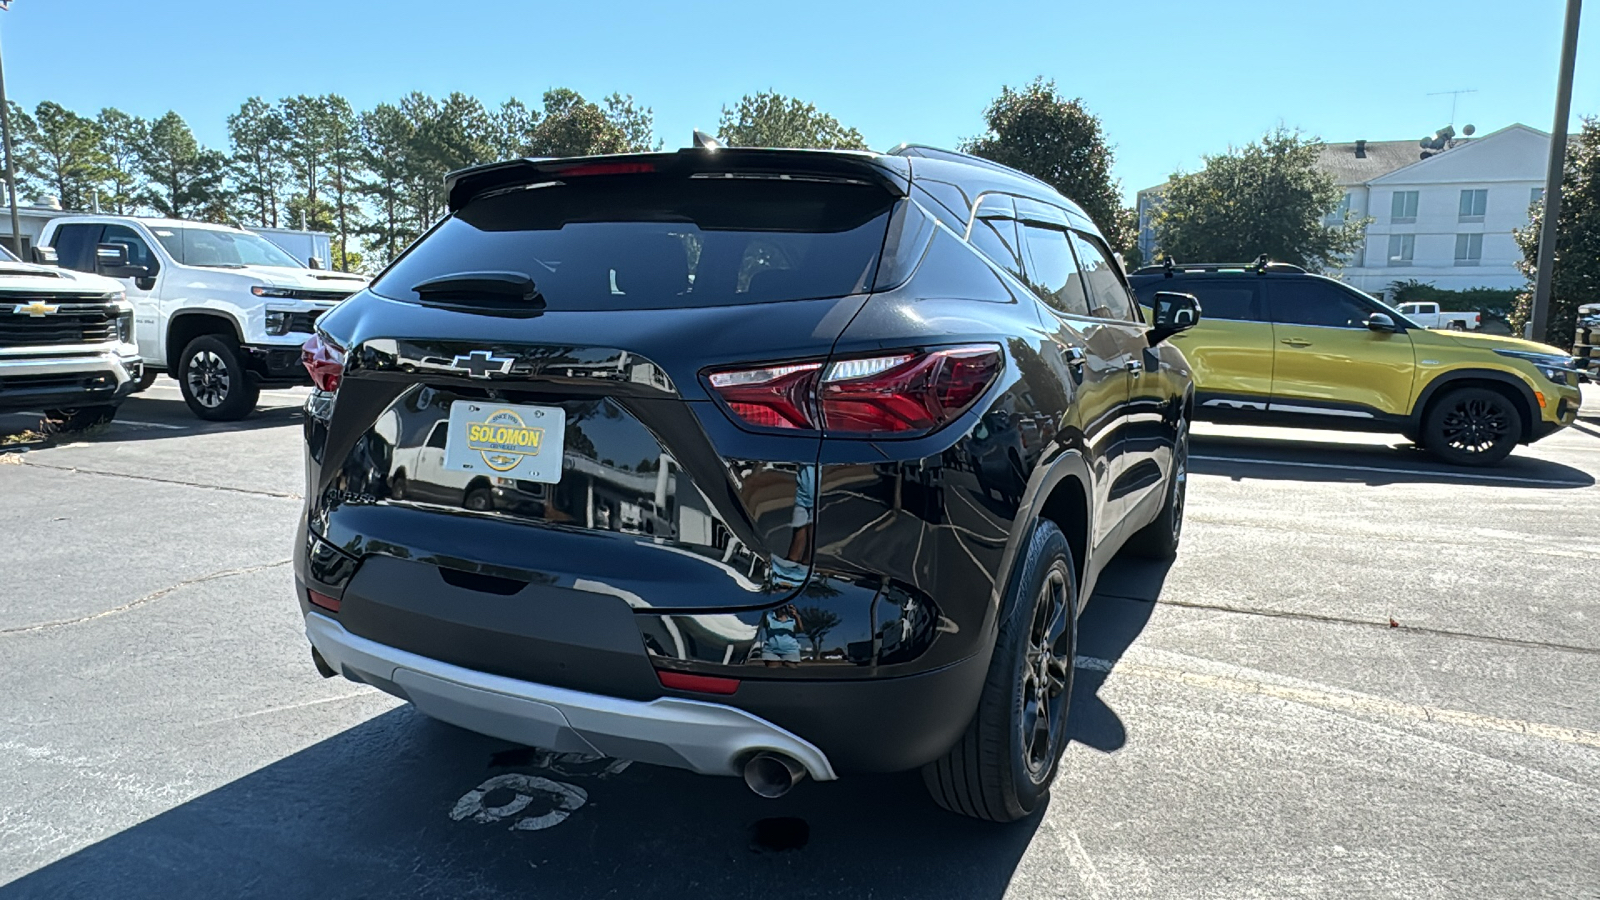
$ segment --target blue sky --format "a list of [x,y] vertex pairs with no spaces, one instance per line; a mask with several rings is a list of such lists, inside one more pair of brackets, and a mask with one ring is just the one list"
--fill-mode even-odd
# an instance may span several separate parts
[[[1544,130],[1551,126],[1563,1],[1420,0],[1055,2],[706,2],[702,3],[361,0],[15,0],[0,21],[9,96],[28,107],[49,98],[86,114],[109,104],[145,117],[178,110],[205,144],[226,146],[225,118],[246,97],[339,91],[360,108],[415,90],[438,94],[460,89],[494,103],[512,94],[533,101],[549,86],[569,86],[592,98],[620,90],[654,109],[657,132],[671,148],[687,143],[692,128],[713,129],[721,108],[745,93],[769,88],[804,98],[856,128],[879,150],[904,141],[950,146],[982,130],[981,110],[1000,88],[1045,75],[1100,115],[1117,153],[1116,173],[1128,194],[1281,123],[1333,140],[1419,138],[1450,121],[1450,98],[1427,93],[1467,88],[1456,120],[1485,132],[1519,121]],[[1578,59],[1573,113],[1600,114],[1600,7],[1587,16]]]

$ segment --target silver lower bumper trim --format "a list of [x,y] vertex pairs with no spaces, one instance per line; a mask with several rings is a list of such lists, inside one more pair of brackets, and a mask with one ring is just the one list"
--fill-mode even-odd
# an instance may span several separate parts
[[762,750],[784,754],[800,762],[812,778],[821,781],[837,779],[824,752],[802,738],[748,712],[720,704],[675,698],[634,701],[554,687],[483,673],[430,659],[353,635],[329,617],[313,612],[306,615],[306,635],[332,668],[413,702],[426,715],[490,736],[562,752],[582,752],[686,769],[703,774],[738,775],[747,756]]
[[0,354],[0,372],[7,376],[53,375],[69,374],[110,374],[118,388],[133,379],[130,370],[139,362],[138,356],[125,356],[115,351],[109,350],[71,355],[54,355],[73,348],[53,347],[9,348],[7,354]]

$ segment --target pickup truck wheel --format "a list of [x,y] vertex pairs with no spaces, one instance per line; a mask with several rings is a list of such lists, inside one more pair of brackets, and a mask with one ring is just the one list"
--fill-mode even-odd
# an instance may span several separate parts
[[1179,420],[1172,469],[1163,506],[1156,518],[1129,538],[1125,546],[1133,555],[1156,560],[1170,560],[1176,557],[1182,531],[1186,494],[1189,433],[1187,421]]
[[98,405],[74,408],[46,409],[40,423],[40,431],[46,434],[63,434],[79,432],[108,423],[113,419],[118,405]]
[[1464,322],[1458,321],[1451,321],[1449,324],[1449,330],[1463,332],[1467,329]]
[[1425,448],[1446,463],[1464,466],[1485,466],[1499,462],[1512,452],[1523,434],[1523,418],[1513,401],[1498,392],[1485,388],[1468,387],[1450,391],[1433,403],[1426,416],[1422,436]]
[[259,398],[259,387],[250,380],[237,343],[215,335],[201,335],[190,342],[181,353],[177,380],[186,403],[195,415],[205,420],[228,421],[242,419],[253,410]]
[[1007,599],[994,653],[975,715],[961,738],[942,758],[922,767],[923,780],[934,801],[949,811],[989,821],[1012,822],[1032,814],[1046,798],[1067,742],[1067,717],[1071,699],[1076,647],[1077,591],[1075,570],[1066,537],[1052,521],[1042,520],[1035,526],[1020,572]]

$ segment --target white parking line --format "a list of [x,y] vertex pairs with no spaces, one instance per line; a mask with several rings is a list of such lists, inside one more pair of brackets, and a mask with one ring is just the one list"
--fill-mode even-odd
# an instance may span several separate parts
[[183,430],[189,426],[124,419],[119,418],[114,420],[115,424],[137,427],[156,428],[160,429]]
[[1581,487],[1589,486],[1581,482],[1553,479],[1543,479],[1440,470],[1406,469],[1386,467],[1373,467],[1240,457],[1211,456],[1191,454],[1190,460],[1226,463],[1253,464],[1343,471],[1366,474],[1387,474],[1450,478],[1478,481],[1494,481],[1548,486]]
[[1076,659],[1074,668],[1081,670],[1107,673],[1114,672],[1236,694],[1249,694],[1332,710],[1380,715],[1391,718],[1434,723],[1531,736],[1600,750],[1600,732],[1524,720],[1510,719],[1463,711],[1395,701],[1369,695],[1333,689],[1324,690],[1275,684],[1249,678],[1207,674],[1124,659],[1115,661],[1085,656]]

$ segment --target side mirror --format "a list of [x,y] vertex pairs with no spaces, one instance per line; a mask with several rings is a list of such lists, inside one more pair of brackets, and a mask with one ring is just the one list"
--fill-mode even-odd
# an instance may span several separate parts
[[1153,297],[1152,329],[1148,334],[1149,343],[1153,346],[1179,333],[1194,327],[1200,321],[1201,309],[1198,299],[1190,294],[1163,291],[1155,293]]
[[96,249],[96,271],[102,275],[115,278],[132,278],[138,280],[141,289],[148,290],[143,283],[146,279],[152,279],[155,273],[153,268],[143,265],[128,263],[127,244],[116,244],[97,244]]
[[54,247],[43,246],[36,246],[31,250],[36,264],[50,266],[59,266],[59,261],[57,252]]
[[1366,327],[1375,332],[1392,333],[1398,331],[1397,325],[1392,317],[1385,313],[1378,312],[1370,315],[1365,321]]
[[104,267],[124,266],[128,264],[127,245],[118,243],[104,243],[96,245],[96,257],[97,265]]
[[324,261],[319,257],[314,255],[309,257],[307,261],[309,268],[319,270],[324,268]]

